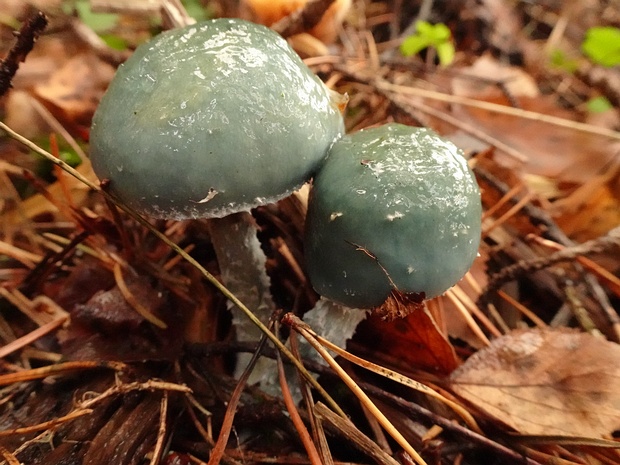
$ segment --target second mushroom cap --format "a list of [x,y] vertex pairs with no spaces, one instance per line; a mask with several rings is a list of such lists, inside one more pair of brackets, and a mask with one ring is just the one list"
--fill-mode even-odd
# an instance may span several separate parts
[[308,273],[312,284],[319,294],[349,307],[368,308],[380,306],[395,290],[405,293],[424,293],[426,297],[434,297],[444,292],[458,281],[470,267],[477,253],[481,229],[481,206],[479,189],[475,179],[459,149],[430,130],[397,124],[389,124],[346,136],[335,143],[326,162],[315,178],[309,202],[306,226],[305,250]]

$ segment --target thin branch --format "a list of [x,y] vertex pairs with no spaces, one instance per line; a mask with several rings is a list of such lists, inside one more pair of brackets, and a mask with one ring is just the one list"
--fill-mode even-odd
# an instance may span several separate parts
[[283,361],[280,353],[276,352],[279,380],[284,402],[290,418],[307,453],[311,465],[321,465],[322,461],[317,448],[313,442],[311,437],[298,411],[289,388],[286,378]]
[[422,417],[433,424],[437,424],[447,431],[459,436],[463,440],[476,444],[485,449],[494,452],[498,458],[502,458],[501,463],[517,463],[525,465],[541,465],[540,463],[528,457],[476,432],[464,427],[450,419],[445,418],[430,411],[419,405],[385,391],[369,383],[360,383],[360,385],[368,394],[393,404],[403,412],[416,417]]
[[345,414],[321,385],[317,382],[303,365],[277,337],[253,314],[251,310],[232,293],[195,259],[179,246],[169,239],[166,235],[155,228],[146,219],[130,208],[120,202],[95,183],[88,179],[61,159],[55,157],[37,145],[13,130],[5,124],[0,121],[0,129],[6,132],[8,136],[19,142],[42,156],[47,160],[55,165],[59,166],[66,172],[93,190],[99,193],[112,202],[138,222],[200,272],[202,276],[243,312],[259,328],[296,368],[301,374],[319,393],[334,411],[345,417]]
[[211,452],[208,465],[216,465],[220,463],[224,455],[230,434],[233,427],[233,421],[244,389],[247,383],[248,379],[261,355],[262,349],[267,341],[265,333],[261,338],[255,351],[252,357],[238,381],[228,401],[226,410],[218,438]]
[[564,261],[574,260],[579,256],[600,253],[616,248],[620,248],[620,226],[611,230],[605,235],[595,239],[573,246],[565,248],[546,257],[541,257],[530,260],[520,261],[504,268],[499,272],[491,276],[484,294],[486,295],[493,290],[498,288],[505,283],[525,274],[529,274],[543,269]]
[[12,47],[5,59],[0,61],[0,96],[4,95],[11,86],[11,82],[18,69],[21,62],[25,61],[26,57],[33,48],[36,41],[46,27],[48,23],[47,17],[40,11],[37,12],[25,22],[20,30],[13,33],[17,38],[15,45]]
[[289,313],[284,316],[282,321],[291,327],[305,338],[311,346],[315,349],[353,393],[377,420],[388,433],[415,461],[419,465],[426,465],[426,463],[420,455],[409,443],[399,430],[397,430],[389,420],[377,407],[367,395],[360,387],[336,361],[311,333],[307,324],[306,324],[297,317]]
[[160,463],[164,450],[164,446],[166,435],[168,404],[169,393],[165,390],[163,394],[162,398],[160,402],[160,421],[157,439],[150,463],[150,465],[156,465]]

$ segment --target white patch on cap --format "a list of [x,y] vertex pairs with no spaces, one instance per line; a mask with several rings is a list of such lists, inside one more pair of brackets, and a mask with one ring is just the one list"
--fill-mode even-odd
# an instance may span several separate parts
[[208,192],[207,196],[197,202],[198,203],[205,203],[213,199],[219,192],[216,190],[212,188],[210,188]]

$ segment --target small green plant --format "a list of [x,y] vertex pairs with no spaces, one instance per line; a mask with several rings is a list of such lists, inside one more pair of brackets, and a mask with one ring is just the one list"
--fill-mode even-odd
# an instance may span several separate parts
[[620,29],[616,27],[591,27],[587,32],[581,47],[582,52],[591,60],[595,63],[603,66],[610,67],[616,66],[620,64]]
[[197,21],[203,21],[209,19],[213,17],[213,13],[210,9],[205,7],[201,1],[202,0],[182,0],[182,4],[183,4],[188,14]]
[[416,25],[416,33],[406,38],[402,43],[400,47],[401,53],[406,57],[414,55],[427,48],[433,48],[436,52],[441,66],[447,66],[452,63],[455,55],[455,49],[452,40],[452,35],[450,30],[445,24],[441,23],[433,25],[425,21],[419,21]]
[[75,2],[74,7],[81,21],[93,30],[99,34],[106,32],[116,26],[118,19],[118,15],[111,13],[96,13],[92,12],[90,4],[87,0],[79,0]]
[[603,113],[609,110],[613,109],[613,105],[611,103],[606,97],[602,96],[598,96],[591,99],[586,103],[587,110],[591,113]]
[[562,70],[572,74],[579,68],[579,64],[578,60],[569,55],[565,52],[561,50],[557,49],[552,51],[549,57],[549,61],[551,66],[556,69]]

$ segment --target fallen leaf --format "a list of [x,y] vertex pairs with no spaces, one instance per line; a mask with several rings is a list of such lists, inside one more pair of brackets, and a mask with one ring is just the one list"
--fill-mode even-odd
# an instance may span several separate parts
[[375,314],[371,314],[368,319],[359,324],[357,336],[364,341],[364,345],[379,353],[389,356],[408,368],[420,368],[439,373],[449,373],[457,367],[459,362],[457,358],[453,347],[444,334],[440,330],[432,316],[426,307],[420,307],[404,318],[391,321],[385,321]]
[[454,392],[491,417],[520,433],[531,435],[557,435],[595,438],[608,437],[620,428],[620,345],[589,334],[565,329],[518,330],[495,340],[490,346],[477,352],[452,374],[451,381]]
[[[488,55],[483,55],[475,61],[472,65],[461,70],[461,77],[456,77],[452,84],[453,90],[456,95],[478,98],[482,95],[495,98],[502,98],[508,93],[512,96],[519,96],[537,98],[540,93],[535,79],[521,68],[507,65]],[[493,76],[493,80],[489,80],[489,76]],[[497,84],[502,82],[502,86]]]
[[113,76],[115,71],[113,67],[91,54],[80,54],[70,59],[50,77],[49,81],[35,87],[35,93],[45,104],[56,117],[66,124],[89,126],[92,115],[102,95]]
[[[608,163],[614,159],[620,146],[618,142],[599,135],[582,132],[572,128],[558,126],[509,114],[502,114],[479,108],[464,106],[454,106],[455,116],[527,156],[527,162],[522,166],[508,159],[503,161],[506,165],[528,173],[568,182],[581,183],[605,170]],[[575,112],[561,107],[556,96],[539,95],[537,82],[521,68],[507,66],[488,56],[482,56],[471,66],[463,69],[463,76],[453,80],[452,87],[455,95],[507,106],[570,120],[576,120]]]
[[96,284],[90,283],[86,285],[82,281],[90,275],[102,285],[112,281],[112,277],[103,278],[101,271],[88,270],[89,264],[85,270],[76,267],[67,285],[80,287],[86,295],[92,294],[85,302],[76,295],[79,289],[62,293],[63,301],[68,303],[72,322],[58,334],[61,351],[67,360],[112,360],[131,361],[152,359],[163,360],[172,360],[177,357],[182,346],[185,317],[189,317],[189,312],[184,312],[170,300],[171,296],[160,287],[153,287],[150,279],[144,276],[126,272],[125,284],[130,294],[152,314],[162,318],[168,325],[167,329],[163,330],[150,324],[130,304],[117,285],[107,290],[100,289],[93,294]]
[[601,175],[594,176],[567,196],[553,203],[551,211],[558,225],[573,239],[579,242],[583,242],[600,236],[620,224],[620,163],[609,168],[607,172]]

